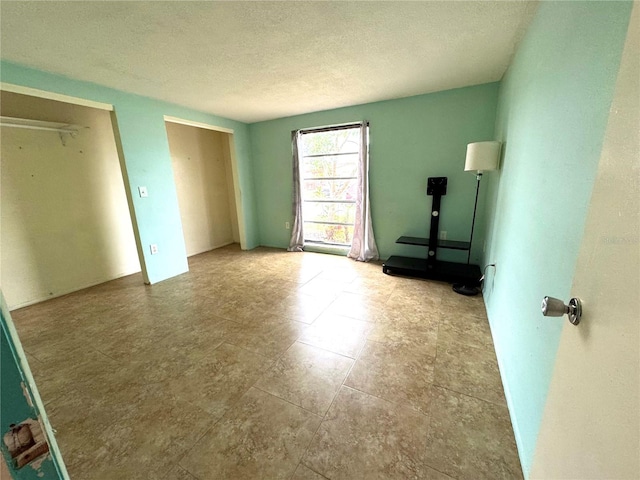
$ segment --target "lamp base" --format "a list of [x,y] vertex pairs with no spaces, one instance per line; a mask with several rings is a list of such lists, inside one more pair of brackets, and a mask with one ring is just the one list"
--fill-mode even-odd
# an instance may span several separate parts
[[466,284],[454,284],[453,287],[453,291],[459,294],[467,296],[474,296],[478,295],[479,291],[477,287],[465,285]]

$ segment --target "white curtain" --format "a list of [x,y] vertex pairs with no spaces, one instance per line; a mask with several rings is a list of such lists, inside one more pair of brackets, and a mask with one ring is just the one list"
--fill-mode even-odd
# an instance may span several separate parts
[[368,143],[368,122],[362,122],[361,127],[360,157],[358,173],[358,183],[356,203],[354,232],[351,249],[348,254],[349,257],[358,261],[368,261],[378,259],[379,255],[374,236],[371,217],[369,194],[369,166]]
[[300,167],[298,145],[299,131],[292,131],[292,138],[293,166],[293,186],[294,190],[293,207],[293,215],[294,219],[292,231],[292,235],[288,249],[288,251],[299,252],[303,251],[304,242],[303,225],[301,188],[300,179]]

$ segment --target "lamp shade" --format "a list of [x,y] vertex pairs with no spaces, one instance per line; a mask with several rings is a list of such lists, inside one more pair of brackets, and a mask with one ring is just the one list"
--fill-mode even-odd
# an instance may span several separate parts
[[496,141],[488,141],[484,142],[468,143],[466,154],[465,171],[478,171],[479,173],[483,171],[497,170],[498,166],[501,146],[501,143]]

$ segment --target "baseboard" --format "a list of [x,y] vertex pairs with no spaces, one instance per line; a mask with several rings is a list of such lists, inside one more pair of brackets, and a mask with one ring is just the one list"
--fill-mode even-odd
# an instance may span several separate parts
[[237,243],[239,242],[231,241],[215,245],[193,253],[188,254],[187,256],[188,258],[194,256],[214,250],[220,248]]
[[29,300],[18,304],[8,306],[10,312],[22,308],[48,300],[60,297],[104,283],[124,277],[141,272],[141,269],[138,268],[134,270],[121,272],[113,276],[94,280],[80,286],[74,287],[70,289],[59,292],[53,295],[48,295]]

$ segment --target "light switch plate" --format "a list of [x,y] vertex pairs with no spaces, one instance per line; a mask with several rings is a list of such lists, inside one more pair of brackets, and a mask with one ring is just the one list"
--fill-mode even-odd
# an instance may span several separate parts
[[138,188],[140,197],[143,198],[144,198],[148,197],[148,193],[147,188],[146,186],[139,186]]

